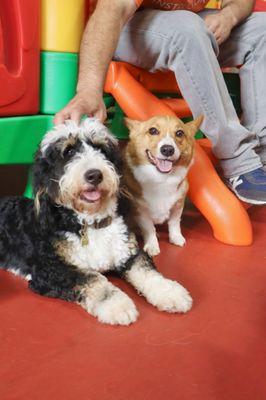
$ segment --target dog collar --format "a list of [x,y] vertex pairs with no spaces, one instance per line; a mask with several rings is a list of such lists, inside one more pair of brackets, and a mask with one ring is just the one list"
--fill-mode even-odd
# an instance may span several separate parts
[[84,246],[88,245],[88,239],[87,230],[88,228],[99,229],[104,228],[108,226],[112,223],[113,218],[110,216],[107,217],[102,219],[103,220],[98,221],[94,221],[92,224],[88,224],[86,220],[85,220],[83,225],[80,231],[78,232],[80,233],[82,246]]

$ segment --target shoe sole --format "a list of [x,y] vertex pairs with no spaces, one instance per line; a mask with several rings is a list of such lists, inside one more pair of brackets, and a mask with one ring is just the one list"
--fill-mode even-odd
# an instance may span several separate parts
[[254,205],[266,205],[266,201],[252,200],[254,199],[248,199],[238,194],[234,189],[227,186],[240,200],[246,203]]

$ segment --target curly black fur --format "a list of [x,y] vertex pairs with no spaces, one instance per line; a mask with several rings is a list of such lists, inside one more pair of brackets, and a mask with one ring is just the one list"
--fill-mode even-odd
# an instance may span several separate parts
[[86,282],[89,278],[74,267],[67,265],[56,255],[53,245],[54,241],[59,238],[66,232],[70,232],[79,233],[80,226],[74,217],[74,213],[69,210],[62,207],[56,207],[46,195],[41,199],[40,215],[36,216],[33,200],[17,197],[0,199],[0,267],[5,269],[12,268],[17,270],[23,275],[31,274],[31,280],[29,286],[36,292],[50,296],[73,300],[78,295],[75,291],[75,287]]
[[[93,274],[86,274],[61,259],[55,252],[54,243],[64,237],[66,233],[74,233],[80,236],[81,227],[75,212],[65,207],[56,205],[54,201],[59,191],[59,179],[63,175],[65,167],[80,149],[82,143],[78,139],[61,154],[62,138],[48,147],[44,156],[40,148],[36,153],[33,169],[33,185],[35,196],[38,192],[39,208],[37,213],[33,200],[20,197],[4,198],[0,199],[0,269],[14,269],[24,276],[30,275],[29,288],[43,295],[62,298],[71,301],[78,300],[80,295],[77,288],[93,279]],[[122,161],[118,148],[110,141],[100,144],[87,140],[87,144],[96,149],[101,151],[108,161],[113,164],[118,174],[122,172]],[[126,206],[119,207],[121,213]],[[120,199],[125,201],[121,194]]]
[[[76,254],[71,247],[72,241],[68,242],[69,235],[72,235],[81,247],[83,240],[79,240],[83,233],[84,221],[80,221],[80,210],[75,208],[75,203],[62,203],[60,195],[62,188],[62,177],[66,178],[69,167],[77,164],[84,155],[88,146],[93,149],[87,154],[93,153],[92,158],[101,153],[98,160],[100,166],[103,159],[104,166],[115,175],[116,181],[122,174],[122,159],[118,147],[111,138],[101,136],[97,142],[95,136],[87,137],[62,134],[55,139],[48,140],[43,149],[42,144],[36,154],[33,169],[33,186],[36,197],[35,201],[21,197],[0,198],[0,268],[8,270],[15,270],[21,275],[29,278],[29,287],[39,294],[78,302],[86,308],[86,296],[90,297],[87,291],[100,284],[104,278],[96,270],[83,268],[78,264],[72,265],[69,260],[69,256]],[[126,279],[126,274],[140,258],[144,257],[149,268],[154,268],[152,261],[135,247],[133,251],[126,253],[129,257],[127,261],[121,258],[122,265],[116,264],[115,269],[118,274]],[[130,213],[129,200],[120,186],[117,195],[117,211],[113,217],[122,216],[123,220]],[[101,294],[103,302],[112,295],[113,291],[106,287]],[[123,243],[128,243],[129,237],[129,230],[124,222],[123,231]],[[83,186],[86,169],[81,181]]]

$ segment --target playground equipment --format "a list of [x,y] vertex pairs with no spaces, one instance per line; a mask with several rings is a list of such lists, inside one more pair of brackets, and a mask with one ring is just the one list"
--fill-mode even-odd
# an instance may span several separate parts
[[[54,114],[67,104],[74,95],[78,69],[78,54],[81,36],[93,2],[88,0],[0,0],[0,116],[5,117],[0,119],[0,164],[31,163],[35,149],[45,131],[51,127]],[[156,114],[175,114],[182,118],[192,116],[185,101],[181,98],[173,75],[160,73],[153,74],[122,63],[112,63],[109,69],[106,85],[106,91],[114,96],[117,102],[109,95],[104,96],[106,105],[110,108],[109,119],[110,127],[119,138],[126,138],[127,131],[123,124],[123,111],[132,118],[144,119]],[[252,241],[252,232],[248,216],[244,208],[231,192],[225,187],[212,166],[215,161],[209,142],[203,139],[196,143],[196,161],[190,173],[190,198],[211,224],[215,237],[223,242],[238,245],[249,245]],[[266,0],[257,0],[255,7],[256,11],[266,11]],[[167,95],[166,98],[158,99],[151,92],[159,92],[159,97]],[[176,98],[169,98],[168,94],[174,92]],[[238,109],[240,105],[233,99]],[[26,194],[31,195],[29,189]],[[208,5],[213,6],[214,1]]]

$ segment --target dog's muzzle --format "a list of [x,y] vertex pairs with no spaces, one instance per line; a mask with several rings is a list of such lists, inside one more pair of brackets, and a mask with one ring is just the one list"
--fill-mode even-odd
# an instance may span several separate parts
[[165,157],[170,157],[174,155],[175,151],[174,147],[171,145],[165,145],[161,146],[160,150],[161,154]]
[[84,175],[85,181],[91,185],[95,185],[94,186],[98,185],[102,182],[103,178],[103,176],[102,172],[98,169],[91,169],[87,171],[86,172]]

